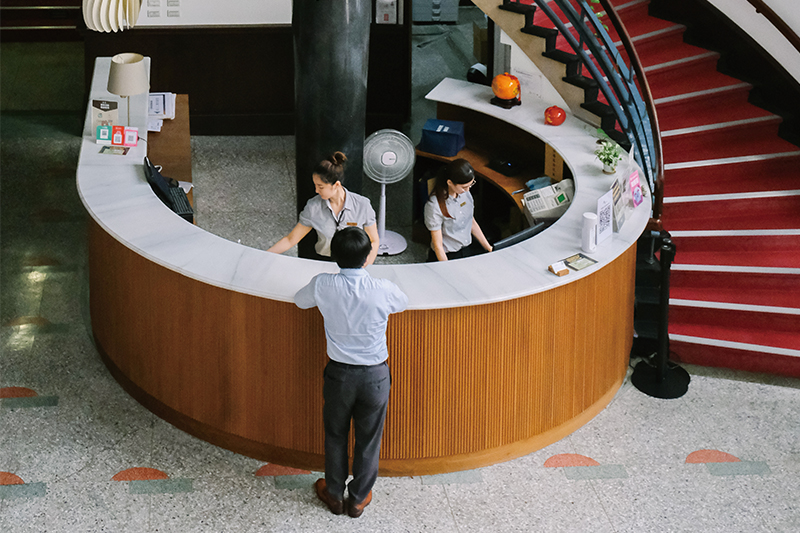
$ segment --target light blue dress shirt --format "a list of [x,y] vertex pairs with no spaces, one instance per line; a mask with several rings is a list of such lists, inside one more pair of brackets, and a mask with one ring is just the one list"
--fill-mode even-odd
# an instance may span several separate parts
[[323,317],[327,344],[327,354],[331,360],[354,365],[374,365],[384,362],[388,357],[386,330],[389,314],[405,311],[409,299],[395,284],[388,280],[371,277],[364,268],[353,269],[343,269],[337,274],[322,273],[315,276],[310,283],[298,291],[294,299],[297,306],[303,309],[318,307]]

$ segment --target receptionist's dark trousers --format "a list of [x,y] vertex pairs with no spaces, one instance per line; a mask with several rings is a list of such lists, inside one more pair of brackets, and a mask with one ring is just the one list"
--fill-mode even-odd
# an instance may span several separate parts
[[390,375],[388,366],[385,362],[374,366],[358,366],[329,361],[324,371],[324,403],[323,414],[325,430],[325,476],[327,489],[334,498],[342,498],[348,474],[348,437],[352,418],[355,434],[355,441],[353,465],[353,478],[347,487],[350,499],[360,503],[367,497],[377,479],[380,447],[390,390]]

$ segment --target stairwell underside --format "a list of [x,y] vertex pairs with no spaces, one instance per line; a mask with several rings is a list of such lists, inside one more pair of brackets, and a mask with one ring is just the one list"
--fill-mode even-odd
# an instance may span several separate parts
[[565,76],[565,63],[542,56],[546,49],[546,39],[523,33],[520,31],[524,24],[523,15],[502,9],[499,6],[503,0],[473,0],[474,4],[478,7],[494,22],[496,26],[503,30],[509,37],[528,57],[551,83],[569,107],[570,112],[582,120],[597,127],[600,127],[600,117],[581,107],[585,97],[584,90],[563,80]]

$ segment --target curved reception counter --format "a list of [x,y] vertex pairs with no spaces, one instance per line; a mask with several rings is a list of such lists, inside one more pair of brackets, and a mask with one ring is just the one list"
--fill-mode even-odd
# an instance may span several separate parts
[[[554,442],[586,423],[611,400],[625,376],[633,331],[635,244],[649,217],[648,201],[633,209],[621,231],[597,247],[597,264],[560,278],[546,271],[549,264],[579,252],[582,212],[596,210],[597,200],[612,184],[594,157],[593,128],[572,118],[557,128],[542,125],[543,102],[530,101],[510,111],[489,105],[490,88],[447,79],[428,98],[489,115],[539,137],[560,153],[575,178],[576,193],[568,212],[543,233],[507,249],[467,259],[437,264],[374,265],[367,268],[373,276],[393,280],[409,297],[409,310],[391,317],[387,333],[393,382],[381,453],[381,475],[420,475],[468,469],[518,457]],[[222,239],[182,220],[159,201],[144,179],[144,142],[124,156],[99,155],[90,132],[88,115],[77,178],[78,191],[91,217],[89,247],[91,321],[96,344],[112,374],[132,396],[163,419],[207,441],[262,460],[312,470],[323,470],[322,373],[326,361],[323,322],[318,310],[300,310],[292,303],[294,294],[317,273],[337,271],[335,264],[271,254]],[[97,59],[92,98],[104,98],[108,58]],[[131,97],[132,111],[143,123],[146,103],[143,97]]]

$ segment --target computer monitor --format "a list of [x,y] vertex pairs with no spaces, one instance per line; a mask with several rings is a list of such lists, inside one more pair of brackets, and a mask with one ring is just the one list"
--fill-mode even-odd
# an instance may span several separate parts
[[172,207],[172,204],[170,199],[169,184],[161,174],[158,168],[145,156],[144,161],[144,169],[146,178],[154,192],[167,206]]
[[521,231],[498,241],[493,246],[493,252],[513,245],[523,241],[543,231],[546,227],[546,222],[540,222]]

